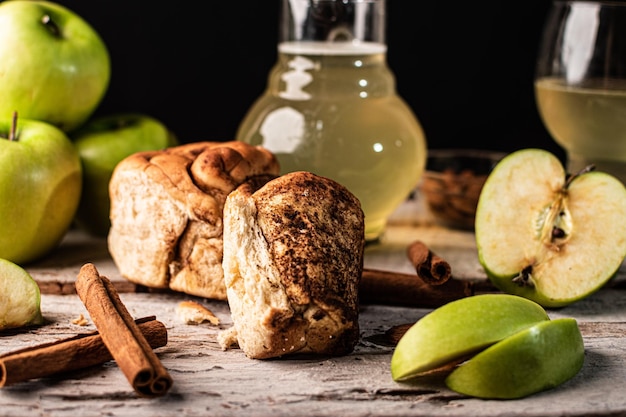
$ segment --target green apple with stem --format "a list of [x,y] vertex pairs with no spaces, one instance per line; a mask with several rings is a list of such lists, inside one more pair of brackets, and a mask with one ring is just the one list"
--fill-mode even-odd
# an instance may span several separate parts
[[542,322],[515,334],[487,348],[453,370],[445,379],[445,383],[450,389],[463,394],[481,398],[500,399],[513,399],[520,398],[556,387],[574,377],[584,365],[584,346],[583,339],[575,319],[571,318],[561,318]]
[[71,137],[80,156],[83,169],[83,188],[80,202],[76,217],[76,223],[83,229],[96,236],[107,236],[110,226],[109,214],[110,208],[109,183],[114,169],[121,160],[134,153],[138,152],[163,149],[178,144],[177,137],[159,120],[146,114],[138,113],[122,113],[97,117],[90,120],[78,130],[72,133]]
[[20,266],[5,259],[0,259],[0,330],[31,325],[38,325],[44,322],[40,307],[40,303],[41,299],[39,286],[29,273]]
[[111,68],[109,53],[102,39],[92,26],[74,12],[54,2],[31,0],[12,0],[0,2],[0,90],[0,117],[9,117],[16,110],[22,118],[44,121],[54,125],[66,132],[72,131],[86,121],[101,102],[109,85]]
[[436,371],[441,368],[447,369],[449,364],[454,364],[468,356],[474,354],[482,349],[537,323],[549,320],[547,313],[540,305],[523,297],[499,293],[477,295],[453,301],[432,311],[419,320],[402,336],[393,353],[391,363],[392,378],[397,381],[407,380]]
[[487,179],[480,194],[475,220],[475,233],[479,260],[492,283],[504,292],[519,295],[535,301],[545,307],[561,307],[582,299],[600,289],[618,270],[626,255],[626,188],[619,180],[608,174],[590,169],[567,175],[559,159],[550,152],[539,149],[524,149],[509,154],[498,163]]
[[41,121],[19,119],[15,113],[13,118],[0,119],[0,165],[2,169],[0,176],[0,257],[19,264],[30,262],[44,256],[57,245],[70,227],[80,199],[82,179],[82,171],[79,155],[73,144],[64,132],[52,125]]

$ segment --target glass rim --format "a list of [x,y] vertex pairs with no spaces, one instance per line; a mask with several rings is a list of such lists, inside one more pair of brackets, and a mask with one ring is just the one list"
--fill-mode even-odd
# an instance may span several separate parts
[[[583,3],[605,6],[613,6],[622,7],[626,6],[626,1],[610,0],[553,0],[554,3],[559,4],[585,4]],[[335,1],[331,0],[329,1]]]
[[334,3],[338,2],[345,3],[377,3],[384,2],[387,0],[297,0],[299,1],[315,3]]

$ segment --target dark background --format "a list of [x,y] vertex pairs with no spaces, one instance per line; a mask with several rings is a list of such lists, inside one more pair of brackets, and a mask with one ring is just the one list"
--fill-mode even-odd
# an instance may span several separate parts
[[[57,0],[89,21],[107,43],[112,61],[112,78],[108,93],[96,113],[145,112],[161,120],[184,142],[207,140],[224,141],[233,139],[238,125],[249,107],[265,88],[267,75],[276,58],[280,0],[147,2],[134,0]],[[551,140],[536,111],[533,90],[534,64],[543,22],[550,2],[546,0],[530,0],[523,2],[451,2],[441,1],[387,0],[388,63],[397,78],[397,90],[417,115],[426,133],[429,148],[461,147],[510,151],[527,147],[542,147],[563,156],[561,149]]]

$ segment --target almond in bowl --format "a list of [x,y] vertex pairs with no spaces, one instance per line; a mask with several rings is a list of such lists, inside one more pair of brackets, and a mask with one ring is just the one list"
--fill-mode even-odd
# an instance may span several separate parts
[[486,150],[464,149],[434,149],[428,151],[426,169],[423,175],[419,190],[424,199],[429,212],[438,223],[454,228],[468,230],[473,230],[475,213],[481,190],[489,174],[495,165],[504,157],[505,153]]

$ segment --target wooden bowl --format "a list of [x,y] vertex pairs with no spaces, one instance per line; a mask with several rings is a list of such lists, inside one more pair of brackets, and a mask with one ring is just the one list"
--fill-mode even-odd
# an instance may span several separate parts
[[473,230],[476,208],[482,187],[492,169],[506,154],[499,152],[485,150],[465,149],[434,149],[428,151],[426,166],[420,185],[420,190],[430,212],[436,221],[449,227],[469,230]]

